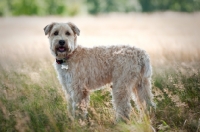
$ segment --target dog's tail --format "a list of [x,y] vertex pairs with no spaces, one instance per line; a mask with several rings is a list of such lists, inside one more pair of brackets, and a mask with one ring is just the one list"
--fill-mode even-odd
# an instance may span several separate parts
[[149,55],[144,55],[146,56],[142,57],[142,61],[141,59],[142,63],[141,74],[143,78],[150,78],[152,73],[152,68],[150,64],[150,60],[148,56]]
[[155,106],[155,105],[153,101],[153,95],[151,91],[151,82],[152,68],[150,62],[149,56],[147,55],[145,51],[144,51],[142,55],[141,56],[140,60],[141,64],[141,69],[140,76],[137,88],[137,91],[139,102],[143,104],[145,102],[148,108],[150,108],[150,106],[156,107]]

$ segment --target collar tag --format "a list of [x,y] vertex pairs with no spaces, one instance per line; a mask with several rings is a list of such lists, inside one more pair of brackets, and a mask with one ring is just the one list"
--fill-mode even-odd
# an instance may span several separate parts
[[63,65],[62,64],[61,69],[66,69],[67,70],[68,69],[68,65]]

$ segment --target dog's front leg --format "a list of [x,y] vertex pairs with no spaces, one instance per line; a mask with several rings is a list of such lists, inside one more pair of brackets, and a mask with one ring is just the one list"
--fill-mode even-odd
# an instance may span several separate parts
[[82,88],[78,87],[80,88],[74,89],[73,102],[73,110],[75,114],[75,118],[81,119],[85,119],[88,112],[87,113],[87,108],[89,104],[90,98],[89,94],[89,90],[86,88]]
[[70,117],[71,119],[72,117],[72,120],[75,115],[74,111],[73,110],[73,100],[71,95],[68,96],[67,104],[68,106],[67,105],[68,111],[68,113]]

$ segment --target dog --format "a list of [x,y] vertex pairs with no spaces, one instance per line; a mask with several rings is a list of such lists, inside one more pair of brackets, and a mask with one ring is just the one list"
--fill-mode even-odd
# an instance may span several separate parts
[[78,117],[85,118],[87,114],[87,108],[89,104],[90,96],[90,91],[97,90],[101,87],[107,84],[112,83],[112,98],[113,106],[115,110],[117,120],[123,119],[124,120],[129,120],[132,106],[130,102],[133,96],[136,103],[139,108],[155,107],[153,100],[153,95],[151,91],[151,80],[152,70],[149,57],[145,51],[135,47],[131,46],[124,45],[118,46],[108,46],[110,47],[103,46],[88,48],[77,45],[77,38],[80,34],[80,31],[76,25],[70,22],[66,23],[55,23],[55,22],[48,25],[44,28],[45,35],[48,35],[49,40],[50,44],[50,48],[51,52],[55,59],[54,67],[57,72],[59,80],[62,86],[65,91],[68,102],[68,109],[70,114],[74,117]]

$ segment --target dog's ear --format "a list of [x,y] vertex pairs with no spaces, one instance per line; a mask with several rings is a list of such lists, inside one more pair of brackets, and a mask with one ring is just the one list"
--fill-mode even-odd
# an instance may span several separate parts
[[54,25],[56,24],[54,23],[52,23],[44,27],[44,29],[45,35],[49,34],[49,33]]
[[80,33],[80,30],[78,29],[76,25],[70,22],[66,23],[70,26],[74,33],[78,35],[79,37]]

